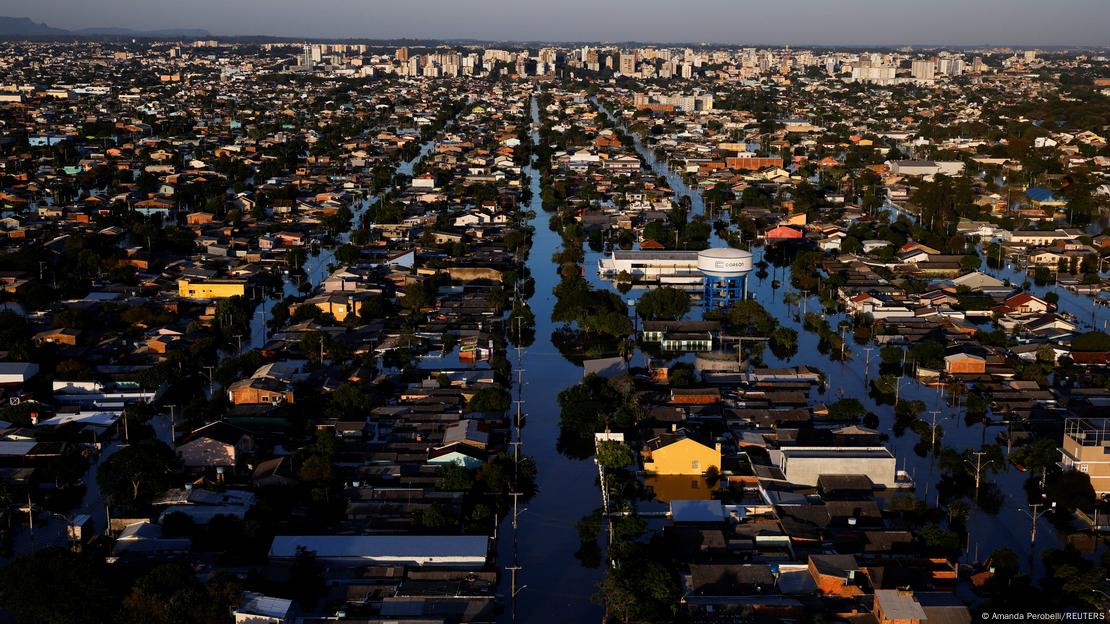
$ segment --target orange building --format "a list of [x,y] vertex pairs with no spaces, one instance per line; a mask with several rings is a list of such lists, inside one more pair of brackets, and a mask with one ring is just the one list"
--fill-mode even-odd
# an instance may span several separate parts
[[671,388],[670,405],[705,405],[720,403],[720,392],[718,388],[689,389]]
[[863,591],[856,580],[859,568],[854,555],[810,555],[808,563],[808,568],[820,594],[843,597],[851,597],[863,595]]
[[985,358],[975,355],[967,353],[957,353],[945,357],[945,371],[950,374],[982,374],[986,372],[986,362]]
[[257,404],[269,404],[294,403],[294,393],[291,386],[275,379],[263,377],[240,380],[232,383],[228,390],[229,399],[234,405]]
[[725,165],[730,169],[736,171],[755,171],[771,167],[777,167],[781,168],[783,165],[783,158],[731,157],[725,159]]

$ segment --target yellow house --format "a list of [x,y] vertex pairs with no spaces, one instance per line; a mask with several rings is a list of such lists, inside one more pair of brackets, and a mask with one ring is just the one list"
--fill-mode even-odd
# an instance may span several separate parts
[[719,443],[713,447],[694,440],[684,431],[677,431],[648,440],[642,452],[645,472],[660,475],[703,475],[711,466],[719,471],[721,464],[721,452]]
[[334,293],[329,295],[322,295],[306,300],[303,305],[313,305],[325,314],[331,314],[337,322],[342,322],[350,315],[360,316],[365,301],[348,294],[340,293]]
[[179,296],[183,297],[201,299],[215,299],[246,295],[246,280],[215,279],[192,281],[188,279],[182,279],[178,281],[179,291]]

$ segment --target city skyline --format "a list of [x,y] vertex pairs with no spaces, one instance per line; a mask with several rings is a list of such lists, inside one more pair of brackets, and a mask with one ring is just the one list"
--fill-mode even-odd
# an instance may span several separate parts
[[970,6],[951,0],[924,3],[894,2],[880,5],[869,0],[847,0],[835,4],[798,0],[761,7],[718,0],[702,2],[703,11],[691,14],[688,7],[651,0],[634,4],[621,0],[598,4],[577,0],[558,3],[511,3],[506,0],[480,0],[443,6],[436,0],[416,0],[400,5],[331,0],[309,4],[286,1],[242,0],[231,5],[210,0],[191,2],[187,12],[165,0],[154,0],[138,6],[127,0],[101,0],[93,19],[70,0],[52,0],[46,3],[15,0],[4,13],[67,29],[124,28],[137,30],[204,29],[217,36],[251,36],[383,39],[470,39],[488,41],[636,42],[885,47],[902,45],[949,46],[1103,47],[1110,44],[1102,25],[1110,21],[1110,4],[1093,0],[1065,0],[1066,7],[1022,0],[983,0]]

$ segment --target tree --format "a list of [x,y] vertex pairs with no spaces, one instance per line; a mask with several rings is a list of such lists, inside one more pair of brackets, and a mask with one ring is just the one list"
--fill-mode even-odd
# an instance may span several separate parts
[[1078,335],[1072,340],[1071,347],[1073,351],[1088,352],[1099,352],[1110,351],[1110,335],[1100,331],[1093,331]]
[[676,320],[682,317],[690,310],[690,296],[684,291],[671,287],[660,287],[644,294],[636,305],[636,313],[643,318],[652,320],[659,319]]
[[777,357],[784,360],[793,357],[797,352],[798,343],[797,345],[798,334],[794,329],[786,327],[779,327],[773,331],[770,337],[769,343],[772,353]]
[[48,548],[32,555],[20,557],[0,569],[0,606],[16,615],[17,621],[35,624],[95,624],[112,621],[111,612],[116,600],[108,583],[109,573],[101,559],[91,554],[75,554],[59,548]]
[[471,490],[475,482],[473,473],[462,465],[454,463],[450,463],[441,467],[438,472],[439,479],[438,488],[445,491],[454,491],[467,492]]
[[866,410],[860,401],[854,398],[844,398],[837,401],[829,406],[829,419],[837,421],[856,421],[863,417],[866,412]]
[[1028,446],[1015,449],[1011,455],[1012,461],[1028,470],[1039,473],[1050,467],[1055,467],[1060,457],[1059,442],[1051,437],[1041,437]]
[[440,532],[446,529],[458,526],[458,520],[451,512],[445,504],[441,502],[435,502],[421,510],[417,520],[418,525],[423,529],[428,530],[432,530]]
[[980,257],[974,254],[969,254],[962,257],[960,263],[961,270],[965,272],[970,272],[978,270],[983,262]]
[[671,367],[668,376],[668,382],[670,387],[679,388],[686,388],[695,385],[697,381],[693,366],[686,363],[680,362]]
[[422,280],[424,281],[411,283],[404,288],[403,295],[402,304],[407,308],[414,311],[418,311],[423,308],[430,307],[435,300],[435,287],[432,280]]
[[1046,364],[1050,364],[1055,362],[1055,352],[1051,346],[1047,344],[1043,344],[1037,347],[1035,355],[1038,362]]
[[1021,572],[1021,565],[1018,555],[1012,550],[1008,548],[1001,548],[992,552],[989,560],[996,576],[1006,579],[1015,577]]
[[335,252],[335,257],[337,261],[343,264],[353,264],[358,262],[361,254],[360,249],[356,246],[348,243],[339,247]]
[[667,245],[674,243],[674,232],[666,227],[662,221],[651,221],[644,226],[642,235],[645,240],[652,240]]
[[561,410],[559,448],[561,452],[577,458],[587,458],[594,453],[593,441],[595,433],[604,429],[607,425],[616,424],[615,414],[621,406],[623,398],[605,379],[597,375],[592,374],[585,377],[581,383],[562,390],[559,394],[557,400]]
[[509,408],[511,401],[511,397],[508,392],[500,388],[482,388],[467,402],[467,410],[473,412],[503,412]]
[[938,369],[942,368],[944,364],[945,348],[944,343],[938,340],[930,338],[926,338],[915,343],[909,348],[909,358],[920,366],[933,369]]
[[925,548],[929,551],[937,553],[950,555],[959,552],[961,540],[957,534],[951,531],[946,530],[935,524],[927,524],[919,529],[917,537]]
[[150,439],[141,441],[123,448],[110,456],[102,463],[97,472],[97,481],[101,489],[116,503],[131,509],[139,508],[148,503],[155,495],[164,491],[172,484],[171,475],[178,465],[178,458],[170,447],[158,440]]
[[1059,511],[1069,514],[1078,509],[1088,512],[1093,511],[1096,495],[1088,474],[1076,470],[1055,470],[1048,473],[1044,489],[1049,498],[1055,502]]
[[351,382],[343,382],[329,396],[325,410],[325,414],[332,418],[343,418],[358,417],[370,409],[371,405],[370,399],[360,386]]
[[157,566],[146,575],[137,579],[130,593],[124,600],[118,621],[133,624],[213,624],[226,621],[229,610],[238,603],[239,591],[235,584],[215,579],[202,585],[191,568],[183,563],[168,563]]
[[319,430],[313,443],[306,446],[302,451],[304,459],[299,471],[300,477],[303,481],[310,482],[324,483],[332,481],[335,477],[334,458],[338,451],[338,447],[335,437],[331,432],[324,430]]
[[609,614],[624,623],[639,622],[658,623],[674,621],[674,606],[677,602],[678,592],[677,583],[661,564],[636,556],[633,561],[626,562],[619,567],[609,569],[599,585],[599,591],[594,600],[603,605]]
[[882,347],[879,351],[880,359],[883,365],[889,365],[900,364],[905,356],[905,351],[900,347],[892,345],[888,345]]
[[596,454],[596,462],[607,469],[619,469],[624,468],[633,463],[633,454],[632,449],[623,443],[609,440],[599,442]]
[[735,303],[728,313],[727,320],[734,330],[742,334],[752,336],[768,336],[774,331],[778,324],[777,319],[773,316],[757,301],[750,299]]

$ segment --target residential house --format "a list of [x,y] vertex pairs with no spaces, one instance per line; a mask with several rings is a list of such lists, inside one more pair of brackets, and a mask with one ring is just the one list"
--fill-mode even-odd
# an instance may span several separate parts
[[684,475],[699,476],[705,473],[710,467],[719,470],[721,463],[721,444],[712,446],[697,440],[683,430],[678,430],[647,441],[642,452],[645,472],[661,475]]
[[227,469],[235,469],[243,458],[254,452],[254,438],[248,431],[220,420],[197,429],[187,436],[177,445],[176,451],[186,469],[214,469],[221,474]]

